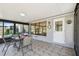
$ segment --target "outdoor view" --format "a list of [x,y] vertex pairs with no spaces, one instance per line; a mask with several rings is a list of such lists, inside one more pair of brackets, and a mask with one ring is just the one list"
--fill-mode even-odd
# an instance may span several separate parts
[[16,24],[16,34],[24,33],[28,33],[28,25],[18,24]]
[[28,25],[24,25],[24,31],[23,29],[24,33],[28,33]]
[[16,34],[19,34],[23,32],[23,25],[21,24],[16,24]]
[[4,37],[10,37],[13,33],[14,29],[14,25],[15,24],[11,23],[4,22]]
[[[10,23],[10,22],[4,22],[4,26],[3,26],[3,22],[0,21],[0,38],[2,38],[2,36],[4,34],[4,37],[11,37],[13,33],[14,34],[14,23]],[[24,24],[16,24],[16,26],[15,26],[16,28],[15,28],[15,34],[28,33],[28,25],[24,25]],[[3,31],[3,27],[4,27],[4,31]],[[3,33],[4,32],[4,33]]]

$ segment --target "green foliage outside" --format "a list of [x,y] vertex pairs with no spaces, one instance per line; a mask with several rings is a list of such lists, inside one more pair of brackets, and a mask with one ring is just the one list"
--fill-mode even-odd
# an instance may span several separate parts
[[12,30],[8,29],[6,29],[4,33],[4,35],[7,35],[12,34]]

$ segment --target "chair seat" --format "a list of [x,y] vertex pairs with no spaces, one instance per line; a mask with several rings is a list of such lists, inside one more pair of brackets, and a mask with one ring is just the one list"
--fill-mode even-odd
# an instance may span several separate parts
[[23,46],[26,46],[32,43],[32,38],[27,36],[27,38],[26,36],[23,40]]

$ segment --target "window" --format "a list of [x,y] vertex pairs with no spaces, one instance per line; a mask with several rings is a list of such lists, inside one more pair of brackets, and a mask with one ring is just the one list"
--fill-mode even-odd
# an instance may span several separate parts
[[41,22],[33,23],[31,27],[32,34],[39,35],[47,36],[46,35],[46,21]]
[[39,29],[39,33],[41,36],[43,29],[43,27],[41,25]]
[[35,34],[35,24],[32,24],[31,27],[31,33],[34,34]]
[[21,24],[16,24],[16,34],[24,33],[23,32],[23,25]]
[[[42,35],[44,35],[45,37],[46,33],[46,21],[42,22],[40,24],[40,29],[42,29]],[[41,31],[40,30],[40,32],[41,32]]]
[[40,27],[39,23],[36,23],[35,30],[35,34],[38,35],[39,35],[39,31]]
[[56,21],[55,24],[55,30],[58,31],[62,31],[62,21]]
[[[8,39],[6,38],[12,38],[10,37],[14,34],[18,34],[22,33],[26,34],[27,31],[28,33],[28,25],[30,24],[26,23],[17,22],[6,20],[0,20],[0,36],[1,40],[4,35],[4,38]],[[28,34],[27,33],[27,35],[28,35]]]
[[28,33],[28,25],[24,25],[23,31],[24,33]]
[[6,37],[11,36],[14,32],[14,24],[13,23],[5,22],[4,23],[4,37]]

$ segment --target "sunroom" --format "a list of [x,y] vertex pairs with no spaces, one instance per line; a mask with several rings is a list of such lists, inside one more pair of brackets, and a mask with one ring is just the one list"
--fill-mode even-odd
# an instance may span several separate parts
[[36,4],[32,3],[28,3],[30,4],[25,3],[21,4],[23,3],[15,3],[11,4],[3,3],[4,4],[0,4],[0,55],[8,56],[12,55],[10,56],[23,56],[21,55],[26,56],[73,56],[77,54],[75,54],[74,45],[74,12],[76,5],[76,3],[45,3],[47,4],[41,3]]

